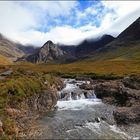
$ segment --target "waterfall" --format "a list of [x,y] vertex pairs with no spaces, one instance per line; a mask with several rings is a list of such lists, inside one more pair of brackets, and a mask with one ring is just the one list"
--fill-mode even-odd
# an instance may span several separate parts
[[79,92],[62,92],[58,93],[60,94],[59,98],[60,96],[60,101],[61,99],[64,100],[73,100],[88,99],[97,99],[95,94],[94,91],[94,90],[90,91],[83,91],[85,92],[82,91],[78,93]]
[[80,85],[84,83],[88,83],[89,85],[89,82],[85,81],[78,81],[74,80],[70,79],[72,80],[65,80],[65,84],[66,84],[65,88],[60,91],[59,92],[59,96],[60,100],[66,101],[70,100],[74,100],[89,99],[97,99],[96,96],[94,92],[94,90],[84,90],[79,88]]

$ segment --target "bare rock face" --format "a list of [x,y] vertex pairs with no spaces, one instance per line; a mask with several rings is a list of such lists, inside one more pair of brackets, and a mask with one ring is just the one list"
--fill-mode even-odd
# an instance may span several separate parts
[[[140,91],[138,90],[128,88],[123,85],[123,83],[115,81],[110,81],[112,82],[107,82],[100,84],[96,86],[95,87],[95,92],[97,97],[103,99],[104,101],[108,101],[108,99],[112,99],[112,103],[119,106],[131,106],[134,102],[135,100],[135,105],[140,99]],[[111,103],[111,102],[107,102],[110,103]]]
[[94,88],[92,84],[88,83],[84,83],[78,87],[82,88],[80,89],[89,90],[93,90]]
[[55,44],[51,41],[50,40],[48,41],[35,53],[31,55],[30,55],[26,58],[28,62],[29,61],[35,63],[43,62],[45,63],[51,61],[62,59],[63,55],[64,55],[64,51],[63,51]]
[[130,88],[140,90],[140,76],[132,75],[134,76],[126,77],[122,80],[122,81],[125,86]]
[[58,99],[58,96],[56,92],[54,91],[44,91],[43,93],[39,94],[28,99],[27,99],[26,103],[31,110],[33,111],[40,112],[44,112],[51,111],[56,104]]
[[120,81],[110,81],[99,84],[95,86],[95,93],[97,97],[101,99],[105,102],[109,104],[113,104],[113,105],[117,106],[117,107],[113,114],[117,124],[127,124],[136,123],[140,123],[140,96],[139,83],[139,79],[130,77],[127,77]]

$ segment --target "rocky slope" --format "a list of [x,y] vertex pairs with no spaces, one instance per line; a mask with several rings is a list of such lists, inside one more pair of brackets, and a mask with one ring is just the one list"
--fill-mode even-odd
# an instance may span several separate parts
[[57,61],[62,60],[64,55],[65,55],[65,52],[58,48],[58,46],[51,41],[47,41],[38,51],[33,54],[28,56],[26,59],[26,60],[34,63],[38,63],[45,62],[45,63],[53,61]]
[[22,57],[24,54],[25,53],[21,50],[17,48],[15,43],[7,39],[2,35],[0,35],[0,54],[3,56],[8,58],[12,60],[16,60],[18,57]]
[[140,113],[140,81],[139,76],[129,76],[131,77],[127,77],[122,80],[108,81],[98,84],[95,87],[95,92],[98,98],[100,98],[106,103],[112,104],[116,106],[117,106],[116,111],[114,111],[114,116],[116,120],[117,124],[124,124],[139,123],[140,121],[140,117],[139,119]]
[[[21,44],[17,43],[14,42],[8,39],[1,34],[0,35],[0,55],[6,58],[8,59],[6,60],[13,61],[14,61],[18,59],[19,58],[20,58],[25,55],[32,53],[36,51],[36,47],[35,49],[34,46],[25,46]],[[2,62],[1,64],[3,64]]]
[[57,45],[55,44],[51,41],[47,41],[37,52],[33,54],[28,56],[28,57],[24,59],[26,60],[34,63],[38,63],[43,62],[45,63],[53,61],[54,62],[58,62],[62,63],[65,62],[65,63],[74,61],[82,58],[89,57],[90,54],[96,50],[103,47],[110,42],[114,40],[114,37],[113,37],[109,35],[105,35],[100,38],[98,38],[94,40],[86,40],[79,44],[80,45],[75,46]]
[[130,25],[130,26],[120,33],[116,39],[106,45],[105,46],[105,47],[98,50],[93,53],[92,60],[124,60],[140,60],[140,18],[138,18],[135,22]]
[[75,54],[77,58],[81,58],[88,57],[94,52],[97,50],[104,48],[105,45],[111,42],[115,39],[113,36],[109,35],[104,35],[101,37],[96,39],[90,40],[86,40],[84,41],[76,47]]
[[74,57],[72,58],[78,59],[88,57],[95,51],[99,49],[104,47],[107,44],[111,42],[115,39],[113,36],[109,35],[103,35],[103,36],[93,39],[88,39],[83,41],[78,45],[70,45],[72,46],[64,45],[60,45],[59,47],[70,55]]

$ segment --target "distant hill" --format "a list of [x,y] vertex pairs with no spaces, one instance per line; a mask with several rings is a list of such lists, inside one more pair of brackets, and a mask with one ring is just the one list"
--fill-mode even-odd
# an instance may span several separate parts
[[101,49],[104,48],[105,45],[113,41],[115,38],[110,35],[103,35],[102,37],[92,40],[85,40],[80,44],[77,46],[75,51],[76,51],[75,53],[77,58],[82,58],[86,56],[88,57],[91,53],[101,48]]
[[88,55],[96,50],[105,46],[105,45],[115,39],[113,37],[109,35],[105,35],[100,38],[99,38],[92,40],[86,40],[81,43],[80,44],[76,46],[72,45],[71,46],[65,45],[59,45],[55,44],[51,41],[47,41],[38,51],[33,54],[29,55],[26,59],[28,61],[35,63],[43,62],[45,63],[50,62],[67,63],[75,61],[83,58],[88,57]]
[[0,56],[0,65],[7,65],[12,64],[12,60],[11,62],[8,58],[1,55]]
[[41,48],[36,48],[33,46],[26,46],[19,44],[17,44],[7,39],[1,35],[0,36],[0,55],[1,55],[10,59],[10,60],[27,61],[34,63],[47,63],[51,62],[56,63],[69,63],[71,62],[81,60],[79,61],[86,60],[94,61],[107,60],[140,60],[140,18],[139,18],[128,27],[116,38],[110,35],[104,35],[100,37],[93,39],[87,39],[83,41],[78,45],[70,45],[72,46],[66,45],[55,44],[51,41],[47,41]]
[[131,59],[140,60],[140,18],[139,18],[127,28],[121,33],[120,34],[116,39],[104,46],[104,47],[97,50],[93,53],[92,52],[91,60],[110,60],[108,59],[115,60],[124,60]]
[[9,61],[15,61],[19,58],[23,57],[25,55],[30,54],[36,51],[36,48],[32,46],[25,46],[21,44],[17,43],[14,42],[8,39],[1,34],[0,35],[0,54],[1,58],[7,59]]
[[66,53],[62,50],[55,44],[51,41],[47,41],[43,46],[34,53],[30,55],[26,58],[26,60],[34,63],[43,63],[41,62],[45,63],[53,61],[57,61],[56,62],[60,60],[62,61],[63,57],[65,54]]

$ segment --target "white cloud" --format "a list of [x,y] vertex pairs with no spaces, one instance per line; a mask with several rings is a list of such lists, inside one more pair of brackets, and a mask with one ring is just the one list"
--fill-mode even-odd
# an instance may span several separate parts
[[76,7],[77,2],[75,1],[60,1],[56,2],[50,1],[42,1],[38,2],[36,1],[26,2],[28,1],[22,2],[17,2],[9,1],[3,2],[5,1],[0,1],[0,33],[4,34],[4,35],[13,40],[16,41],[22,42],[24,44],[28,43],[32,43],[35,44],[35,42],[42,42],[45,40],[39,41],[41,40],[37,41],[36,40],[44,38],[44,34],[46,35],[46,41],[49,36],[47,35],[50,34],[51,36],[51,33],[43,33],[39,32],[34,29],[44,22],[40,20],[47,20],[42,18],[46,18],[45,14],[49,15],[47,21],[51,20],[57,16],[59,16],[63,15],[67,16],[69,15],[71,10]]
[[18,6],[15,2],[2,2],[1,0],[0,5],[0,32],[1,32],[6,35],[6,36],[11,37],[16,35],[16,31],[17,32],[21,31],[26,30],[31,27],[35,27],[36,25],[35,21],[30,13],[30,12],[23,8]]
[[106,8],[111,8],[115,11],[117,19],[116,17],[116,19],[113,23],[113,21],[111,21],[111,15],[109,19],[109,16],[108,19],[105,21],[109,23],[105,25],[108,25],[108,28],[104,31],[112,34],[113,32],[116,37],[119,33],[120,33],[136,20],[140,15],[140,1],[102,1],[102,2]]
[[[82,13],[77,7],[78,3],[77,1],[44,1],[38,2],[40,1],[22,2],[14,2],[10,1],[4,2],[0,1],[0,32],[13,40],[18,41],[24,44],[28,43],[38,45],[42,45],[49,39],[57,43],[73,44],[77,43],[86,38],[93,38],[99,35],[107,33],[110,34],[117,35],[127,27],[135,20],[139,17],[140,13],[140,1],[102,1],[102,3],[106,9],[112,9],[116,12],[107,12],[105,11],[104,15],[101,20],[100,26],[96,27],[93,23],[94,18],[87,24],[80,27],[75,28],[70,25],[57,26],[53,28],[49,31],[45,33],[35,29],[39,26],[48,26],[48,24],[51,20],[55,20],[59,22],[59,16],[66,16],[69,20],[72,16],[71,12],[75,10],[76,14],[74,15],[78,22],[74,24],[76,24],[81,21],[82,18],[86,18],[90,14],[97,14],[97,9],[92,5],[84,10]],[[101,18],[99,13],[97,18]],[[44,20],[46,21],[44,25]]]

